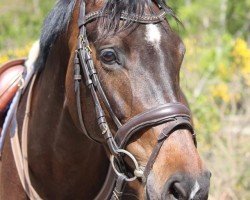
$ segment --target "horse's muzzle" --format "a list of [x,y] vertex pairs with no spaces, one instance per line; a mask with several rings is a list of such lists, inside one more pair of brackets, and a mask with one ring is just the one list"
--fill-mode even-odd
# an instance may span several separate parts
[[156,191],[155,184],[154,176],[151,172],[148,178],[145,190],[145,199],[148,200],[207,200],[209,191],[211,173],[208,171],[203,172],[203,173],[196,177],[192,177],[191,175],[183,173],[178,173],[171,176],[166,182],[162,188],[161,192],[159,193]]

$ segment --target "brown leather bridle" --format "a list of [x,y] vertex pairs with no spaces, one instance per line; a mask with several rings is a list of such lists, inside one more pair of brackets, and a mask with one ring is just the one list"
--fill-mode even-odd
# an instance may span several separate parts
[[[119,199],[122,195],[125,182],[134,180],[137,178],[142,178],[143,182],[145,183],[150,171],[161,148],[165,140],[177,129],[187,129],[192,133],[194,142],[196,146],[196,140],[193,128],[191,122],[191,115],[189,109],[184,105],[180,103],[168,103],[148,110],[132,118],[123,125],[121,123],[113,111],[107,98],[103,90],[96,71],[91,54],[91,50],[89,44],[86,33],[86,24],[100,17],[104,17],[107,15],[101,11],[92,12],[86,15],[85,1],[81,1],[80,10],[78,23],[80,32],[79,34],[78,45],[76,52],[74,69],[75,91],[77,103],[77,109],[82,132],[90,139],[96,142],[101,143],[90,135],[85,127],[82,113],[80,84],[84,76],[85,84],[89,89],[95,106],[96,118],[102,135],[105,140],[104,146],[108,148],[112,168],[110,167],[107,177],[102,189],[95,199]],[[153,150],[144,170],[140,169],[134,156],[124,149],[132,136],[142,129],[156,126],[167,122],[167,127],[163,129],[162,133],[159,135],[157,145]],[[129,20],[136,23],[151,24],[159,23],[165,20],[165,16],[166,12],[164,10],[158,15],[130,16],[126,13],[122,13],[121,18],[123,20]],[[133,179],[127,176],[128,172],[126,171],[124,166],[123,155],[129,156],[136,166]],[[117,131],[115,136],[112,135],[103,110],[101,102],[104,104],[110,116],[117,127]]]

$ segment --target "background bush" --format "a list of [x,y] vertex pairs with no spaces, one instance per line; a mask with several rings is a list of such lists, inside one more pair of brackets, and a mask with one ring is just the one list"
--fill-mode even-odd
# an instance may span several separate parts
[[[198,148],[212,173],[211,191],[210,199],[221,200],[250,200],[250,102],[248,101],[250,96],[250,50],[249,46],[250,42],[250,1],[244,0],[239,1],[235,0],[211,0],[207,1],[193,0],[176,0],[168,2],[177,13],[185,28],[179,26],[171,19],[169,19],[173,27],[182,37],[186,46],[187,50],[181,73],[181,83],[191,107],[193,114],[196,130],[198,137]],[[0,9],[0,64],[12,58],[25,57],[31,45],[39,36],[40,29],[45,16],[52,7],[55,1],[47,0],[1,0]]]

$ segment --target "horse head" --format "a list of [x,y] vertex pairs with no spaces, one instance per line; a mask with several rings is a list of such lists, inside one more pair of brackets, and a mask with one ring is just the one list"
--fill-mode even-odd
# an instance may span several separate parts
[[[37,60],[25,79],[25,86],[21,87],[15,100],[11,133],[11,141],[4,146],[1,170],[1,199],[26,199],[27,195],[32,199],[111,199],[168,199],[208,199],[210,175],[197,151],[195,134],[188,104],[180,87],[179,73],[185,52],[185,47],[179,36],[173,31],[165,18],[167,14],[177,19],[172,10],[161,0],[93,0],[60,0],[45,21],[40,40],[40,52]],[[22,134],[21,151],[18,138]],[[16,149],[13,157],[11,149]]]
[[[107,122],[114,137],[119,133],[119,125],[129,123],[132,119],[137,118],[148,113],[154,115],[157,109],[161,112],[164,107],[175,117],[175,111],[183,113],[183,108],[188,113],[188,105],[180,87],[179,74],[185,51],[185,47],[181,39],[171,28],[166,20],[159,20],[161,9],[171,14],[172,10],[162,1],[86,1],[86,14],[83,22],[78,23],[86,29],[86,38],[89,43],[89,51],[99,80],[100,85],[108,101],[108,106],[101,100],[100,105],[104,110]],[[210,173],[204,165],[197,151],[193,128],[182,123],[177,126],[173,126],[172,118],[168,121],[154,123],[135,129],[127,141],[122,144],[126,150],[131,153],[138,163],[140,170],[144,173],[137,180],[129,183],[127,189],[128,193],[135,193],[139,199],[208,199]],[[83,121],[91,138],[106,145],[104,137],[96,125],[95,102],[88,87],[81,87],[81,111],[83,115]],[[72,100],[72,105],[70,111],[76,125],[80,128],[79,118],[77,114],[76,101]],[[82,33],[77,31],[71,37],[72,50],[79,48],[77,36]],[[70,100],[74,94],[73,77],[68,79],[68,96]],[[128,173],[133,171],[135,167],[132,161],[126,155],[124,159]],[[81,10],[74,15],[75,20],[84,17]],[[166,136],[158,149],[155,150],[165,130]],[[73,71],[72,65],[68,73],[72,75]],[[115,118],[110,113],[110,108]],[[109,149],[106,153],[110,156]],[[75,58],[73,53],[71,59]],[[115,120],[119,121],[117,126]]]

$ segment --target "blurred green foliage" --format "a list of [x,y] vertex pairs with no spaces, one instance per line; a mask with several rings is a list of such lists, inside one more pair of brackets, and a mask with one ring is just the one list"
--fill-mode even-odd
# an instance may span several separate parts
[[[181,36],[186,46],[186,55],[183,64],[181,75],[181,84],[184,91],[190,104],[198,137],[198,149],[201,152],[208,167],[212,172],[211,193],[210,200],[246,200],[250,199],[250,102],[248,101],[250,97],[250,50],[249,46],[250,42],[250,0],[209,0],[205,1],[195,0],[176,0],[167,2],[174,9],[184,26],[184,28],[176,23],[173,19],[169,19],[171,25]],[[14,57],[22,57],[27,55],[29,47],[33,41],[38,38],[43,19],[47,13],[52,7],[55,1],[47,0],[1,0],[0,9],[0,64]]]
[[1,0],[0,7],[0,52],[2,51],[24,46],[32,41],[36,40],[39,36],[43,20],[45,16],[52,7],[55,1],[51,0]]
[[207,1],[191,0],[178,0],[173,2],[169,1],[175,9],[185,28],[176,27],[173,21],[171,23],[182,36],[187,48],[186,56],[183,65],[181,77],[183,87],[193,113],[194,121],[198,137],[200,153],[202,152],[207,164],[213,175],[212,179],[210,199],[220,199],[224,200],[233,199],[250,199],[250,156],[248,152],[250,151],[250,105],[249,101],[250,93],[250,50],[249,46],[250,42],[250,1],[244,0],[240,1],[232,0],[211,0]]
[[249,12],[250,8],[250,1],[246,0],[240,0],[242,1],[234,0],[209,0],[205,1],[195,0],[178,0],[174,1],[168,1],[170,6],[171,6],[180,18],[184,25],[186,30],[185,35],[201,35],[208,37],[206,41],[210,43],[214,36],[218,36],[227,33],[232,36],[236,37],[244,38],[245,40],[249,40],[250,22],[250,16]]

